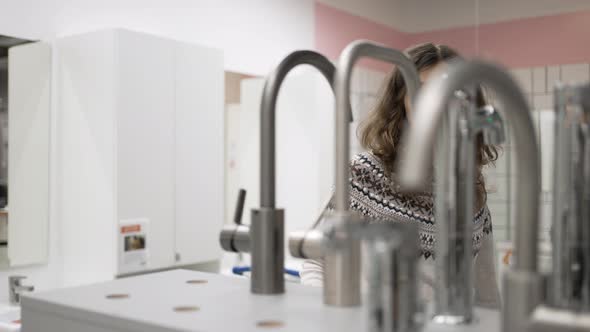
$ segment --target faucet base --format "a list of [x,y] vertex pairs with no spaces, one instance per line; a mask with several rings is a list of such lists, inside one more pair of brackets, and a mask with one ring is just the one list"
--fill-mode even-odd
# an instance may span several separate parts
[[250,237],[251,241],[250,245],[252,261],[251,291],[256,294],[282,294],[285,292],[284,269],[284,210],[271,208],[252,209],[251,216]]
[[358,217],[349,212],[333,212],[327,216],[328,225],[327,228],[328,247],[324,256],[324,304],[331,306],[346,307],[357,306],[361,305],[360,284],[361,253],[360,246],[360,238],[352,232],[350,226],[360,221]]
[[517,332],[526,331],[531,319],[531,315],[533,311],[543,300],[543,289],[544,281],[542,277],[536,273],[525,271],[510,270],[505,273],[504,278],[504,291],[502,312],[503,320],[502,332]]

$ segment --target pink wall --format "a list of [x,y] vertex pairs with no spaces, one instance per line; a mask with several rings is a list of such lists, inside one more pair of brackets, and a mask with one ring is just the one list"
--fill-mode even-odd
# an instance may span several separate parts
[[412,34],[408,35],[406,46],[428,41],[447,44],[455,47],[466,55],[477,55],[503,64],[510,67],[527,67],[586,62],[590,62],[590,10],[572,13],[523,19],[483,25],[479,26],[479,52],[476,52],[475,41],[476,27],[459,28]]
[[[336,59],[347,44],[354,40],[361,39],[369,39],[391,47],[397,48],[404,47],[405,43],[406,34],[392,29],[388,27],[358,16],[353,15],[326,5],[316,2],[315,5],[315,41],[316,49],[321,53],[332,59]],[[389,70],[392,66],[376,61],[361,61],[361,65],[378,70]]]
[[[585,62],[590,62],[590,11],[586,11],[510,21],[481,25],[478,30],[474,27],[464,27],[418,33],[404,33],[316,2],[315,10],[316,38],[316,49],[331,58],[337,58],[344,46],[355,39],[370,39],[394,48],[402,49],[415,44],[425,42],[443,43],[455,48],[466,56],[477,55],[503,64],[510,67],[526,67]],[[379,63],[372,62],[363,64],[371,69],[388,70],[389,66]],[[476,47],[476,32],[479,32],[479,51]]]

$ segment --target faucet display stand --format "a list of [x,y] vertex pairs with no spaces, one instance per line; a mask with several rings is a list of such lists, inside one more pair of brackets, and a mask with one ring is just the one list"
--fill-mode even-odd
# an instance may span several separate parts
[[[322,296],[322,289],[287,283],[287,294],[272,296],[253,295],[248,291],[250,286],[249,279],[183,270],[171,271],[122,279],[94,285],[23,295],[22,302],[22,331],[66,332],[73,331],[98,332],[136,332],[223,331],[282,331],[305,332],[324,331],[354,332],[365,331],[368,327],[365,307],[342,308],[325,306],[320,300]],[[449,327],[430,324],[423,331],[462,331],[499,332],[500,322],[499,312],[476,308],[475,313],[479,324]]]

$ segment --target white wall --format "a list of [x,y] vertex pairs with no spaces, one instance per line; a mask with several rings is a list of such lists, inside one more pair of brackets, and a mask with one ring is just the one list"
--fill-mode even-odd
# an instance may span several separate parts
[[107,28],[119,27],[158,35],[220,49],[225,52],[225,65],[227,70],[259,75],[264,75],[287,54],[295,49],[314,48],[314,33],[313,0],[172,0],[50,0],[0,0],[0,34],[16,36],[21,38],[50,40],[57,37]]
[[[225,68],[229,70],[264,76],[288,53],[296,49],[313,48],[313,0],[280,0],[276,1],[254,0],[247,1],[231,0],[128,0],[124,1],[110,0],[97,1],[81,0],[0,0],[0,34],[38,40],[53,40],[59,37],[112,27],[126,28],[220,49],[224,50]],[[34,284],[39,290],[60,286],[62,278],[62,263],[59,251],[59,227],[55,208],[59,203],[52,185],[57,173],[57,169],[51,169],[50,246],[49,261],[47,265],[0,271],[0,285],[8,285],[6,280],[9,275],[21,274],[29,277],[28,283]],[[7,301],[7,287],[0,287],[0,304]],[[55,160],[56,151],[51,151],[51,159]],[[51,136],[55,139],[56,131],[52,131]]]

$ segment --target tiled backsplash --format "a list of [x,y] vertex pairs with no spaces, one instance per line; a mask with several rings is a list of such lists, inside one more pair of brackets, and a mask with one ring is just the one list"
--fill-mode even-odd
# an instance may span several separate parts
[[[549,232],[551,224],[552,213],[551,208],[552,201],[554,140],[553,127],[555,117],[553,111],[553,90],[556,82],[573,83],[582,83],[590,80],[590,64],[569,64],[567,65],[515,69],[511,72],[525,94],[533,110],[532,114],[541,151],[542,181],[542,191],[540,199],[541,204],[539,214],[541,219],[540,238],[545,245],[550,246]],[[503,182],[501,186],[507,186],[508,190],[502,190],[496,193],[490,193],[488,203],[492,212],[496,240],[511,240],[514,235],[513,231],[515,217],[513,208],[515,193],[512,181],[516,176],[515,165],[517,159],[509,143],[504,146],[504,155],[498,160],[496,170],[487,169],[486,176],[494,179],[489,182]],[[508,213],[502,212],[508,209]],[[511,202],[510,206],[505,203]]]

